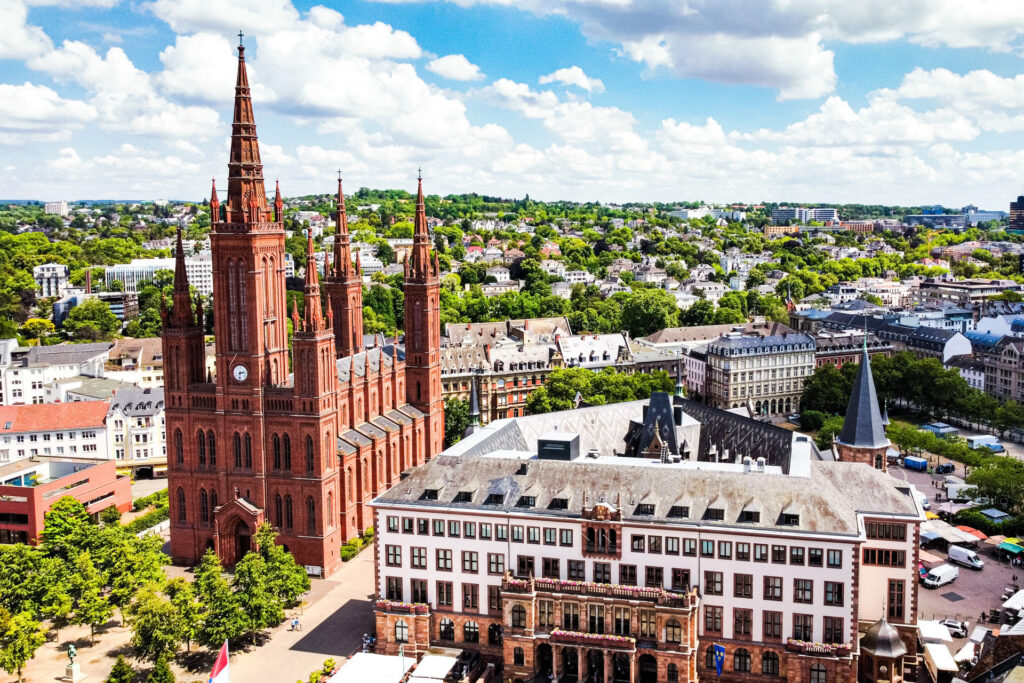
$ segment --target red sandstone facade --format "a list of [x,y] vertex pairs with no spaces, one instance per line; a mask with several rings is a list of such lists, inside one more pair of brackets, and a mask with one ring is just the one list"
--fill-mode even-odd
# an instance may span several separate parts
[[358,262],[352,264],[341,180],[338,186],[338,228],[333,271],[327,268],[324,303],[310,240],[303,315],[293,310],[292,374],[287,336],[284,261],[283,203],[278,187],[273,206],[268,208],[243,51],[240,45],[226,203],[222,206],[213,187],[211,199],[216,377],[205,374],[202,311],[198,301],[193,312],[179,239],[172,310],[164,312],[164,353],[172,558],[179,563],[195,563],[207,549],[214,549],[226,565],[232,565],[249,549],[252,535],[261,523],[270,521],[298,562],[328,575],[340,565],[340,544],[373,524],[368,502],[398,480],[402,471],[422,463],[442,450],[443,422],[439,358],[439,302],[437,260],[430,258],[422,185],[420,180],[412,258],[406,269],[405,308],[405,356],[396,344],[363,349],[362,278]]

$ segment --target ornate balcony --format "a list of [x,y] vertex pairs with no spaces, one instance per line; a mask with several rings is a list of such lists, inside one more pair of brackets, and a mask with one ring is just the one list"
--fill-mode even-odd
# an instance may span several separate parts
[[674,593],[660,588],[631,586],[544,578],[526,579],[516,579],[507,574],[502,583],[502,589],[507,592],[529,594],[534,592],[557,593],[617,598],[632,601],[644,601],[668,607],[686,608],[696,606],[698,599],[695,590],[688,593]]
[[852,653],[852,648],[850,644],[840,643],[819,643],[797,640],[792,638],[786,641],[786,647],[787,651],[810,656],[829,657],[843,657],[848,656]]
[[391,613],[406,614],[429,614],[430,610],[430,605],[423,603],[408,603],[383,599],[378,599],[374,605],[377,610]]
[[553,642],[599,648],[611,648],[629,650],[636,650],[636,640],[632,637],[609,634],[596,634],[556,629],[551,632],[550,638]]

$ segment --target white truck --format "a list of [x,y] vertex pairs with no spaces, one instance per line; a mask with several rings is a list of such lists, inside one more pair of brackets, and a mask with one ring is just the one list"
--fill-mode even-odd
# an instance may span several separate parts
[[980,570],[984,567],[984,563],[975,551],[955,545],[948,548],[948,556],[950,561],[976,570]]
[[925,575],[922,581],[923,585],[927,588],[935,589],[947,584],[951,583],[958,578],[958,568],[947,563],[933,568]]
[[953,475],[947,475],[944,479],[946,494],[947,499],[954,502],[965,502],[970,500],[970,495],[973,491],[974,487],[968,484],[960,477]]
[[978,436],[971,436],[966,439],[968,446],[973,449],[986,448],[995,453],[1003,453],[1005,449],[997,437],[993,435],[980,435]]

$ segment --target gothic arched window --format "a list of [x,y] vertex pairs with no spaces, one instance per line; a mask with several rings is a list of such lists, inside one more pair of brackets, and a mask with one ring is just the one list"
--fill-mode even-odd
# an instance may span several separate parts
[[305,458],[306,472],[311,474],[314,470],[314,443],[312,437],[307,435],[305,442]]
[[211,467],[216,466],[216,436],[212,429],[207,432],[207,447],[209,455],[209,463]]
[[307,534],[311,535],[315,535],[316,531],[316,504],[314,498],[311,496],[306,498],[306,520]]
[[197,435],[198,464],[202,466],[206,464],[206,441],[205,434],[201,429]]
[[274,469],[281,469],[281,441],[279,436],[275,433],[273,436],[272,446],[273,452],[273,465]]
[[247,432],[244,437],[245,447],[245,468],[251,469],[253,465],[252,454],[252,442],[251,435]]
[[291,463],[291,441],[289,435],[285,434],[283,438],[283,468],[288,471],[290,471],[292,466]]
[[233,436],[234,454],[234,464],[236,468],[241,468],[242,464],[242,455],[241,436],[239,433],[235,432]]
[[176,461],[179,465],[184,463],[183,440],[182,434],[180,429],[176,429],[174,433],[174,445]]
[[179,522],[183,523],[187,521],[186,504],[186,499],[184,489],[179,487],[177,490],[177,496],[178,518]]

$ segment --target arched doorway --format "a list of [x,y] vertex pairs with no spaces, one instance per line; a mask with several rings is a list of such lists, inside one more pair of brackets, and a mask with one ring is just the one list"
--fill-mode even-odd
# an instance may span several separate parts
[[592,649],[587,652],[586,658],[587,660],[587,680],[600,681],[605,681],[604,662],[604,653],[600,650]]
[[251,549],[251,539],[252,533],[247,523],[243,519],[238,519],[234,527],[233,535],[234,541],[234,555],[233,560],[230,564],[235,564],[242,559],[247,552]]
[[631,664],[629,655],[619,653],[613,656],[613,675],[612,679],[614,683],[631,683]]
[[639,683],[657,683],[658,679],[658,675],[657,662],[654,656],[648,654],[644,654],[639,657],[638,663]]
[[543,643],[537,646],[535,665],[535,671],[543,676],[549,676],[552,672],[553,658],[553,654],[551,645],[547,643]]
[[560,672],[563,677],[570,677],[570,680],[576,680],[579,676],[579,665],[577,648],[573,647],[562,647]]

